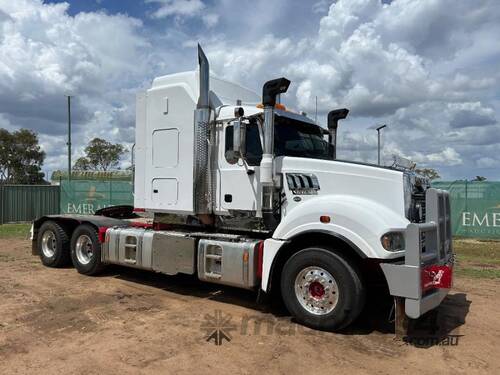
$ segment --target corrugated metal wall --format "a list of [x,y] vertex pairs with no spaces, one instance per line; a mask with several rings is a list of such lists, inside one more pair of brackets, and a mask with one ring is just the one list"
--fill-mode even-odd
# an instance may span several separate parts
[[38,217],[49,214],[56,214],[60,213],[60,187],[49,185],[0,185],[0,224],[12,222],[25,222],[33,220]]

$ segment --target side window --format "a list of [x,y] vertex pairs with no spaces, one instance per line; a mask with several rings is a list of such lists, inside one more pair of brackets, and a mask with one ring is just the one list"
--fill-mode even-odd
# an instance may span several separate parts
[[[257,124],[254,122],[252,122],[246,126],[246,161],[248,165],[253,166],[259,166],[262,158],[262,146],[260,140],[259,132]],[[233,150],[233,126],[227,126],[225,133],[225,156],[227,161],[231,164],[235,164],[238,160],[234,157]]]
[[261,160],[263,151],[262,152],[262,147],[259,132],[258,126],[256,122],[251,122],[246,128],[246,157],[247,163],[251,166],[256,166],[260,165]]

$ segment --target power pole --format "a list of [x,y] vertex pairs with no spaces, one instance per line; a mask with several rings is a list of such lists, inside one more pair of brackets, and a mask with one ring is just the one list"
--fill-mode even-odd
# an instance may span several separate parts
[[376,128],[378,135],[378,165],[382,164],[381,163],[381,143],[380,130],[388,126],[384,124]]
[[67,95],[67,101],[68,121],[68,139],[67,143],[68,149],[68,180],[71,181],[71,165],[72,167],[71,160],[71,96]]
[[318,105],[317,104],[317,96],[315,96],[315,122],[317,123]]

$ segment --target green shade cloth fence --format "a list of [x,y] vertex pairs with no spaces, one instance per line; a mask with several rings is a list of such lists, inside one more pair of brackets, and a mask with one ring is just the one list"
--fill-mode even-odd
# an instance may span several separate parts
[[433,187],[449,191],[452,217],[452,229],[454,235],[468,237],[483,238],[500,239],[500,182],[478,181],[468,181],[461,180],[452,182],[442,181],[432,183]]
[[[500,239],[500,182],[480,181],[439,181],[431,183],[433,187],[450,191],[450,197],[452,217],[452,229],[454,235],[467,237]],[[122,204],[133,205],[133,187],[130,175],[115,179],[76,179],[60,181],[61,189],[60,194],[61,212],[66,213],[93,214],[99,208]]]
[[133,205],[133,188],[132,181],[108,180],[84,180],[72,179],[71,181],[65,180],[60,181],[60,191],[61,197],[60,201],[61,213],[80,214],[94,214],[96,210],[109,206],[122,205]]

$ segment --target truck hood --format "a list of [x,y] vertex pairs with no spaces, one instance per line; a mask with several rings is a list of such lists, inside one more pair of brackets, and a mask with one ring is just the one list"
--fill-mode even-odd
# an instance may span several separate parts
[[[315,176],[320,188],[313,194],[301,194],[301,201],[312,199],[319,196],[331,195],[350,197],[372,201],[387,208],[404,217],[404,205],[403,172],[389,168],[353,162],[334,160],[325,160],[285,156],[275,158],[275,164],[276,172],[282,174],[284,188],[291,190],[288,177],[302,174]],[[287,212],[295,206],[293,199],[288,205]]]

